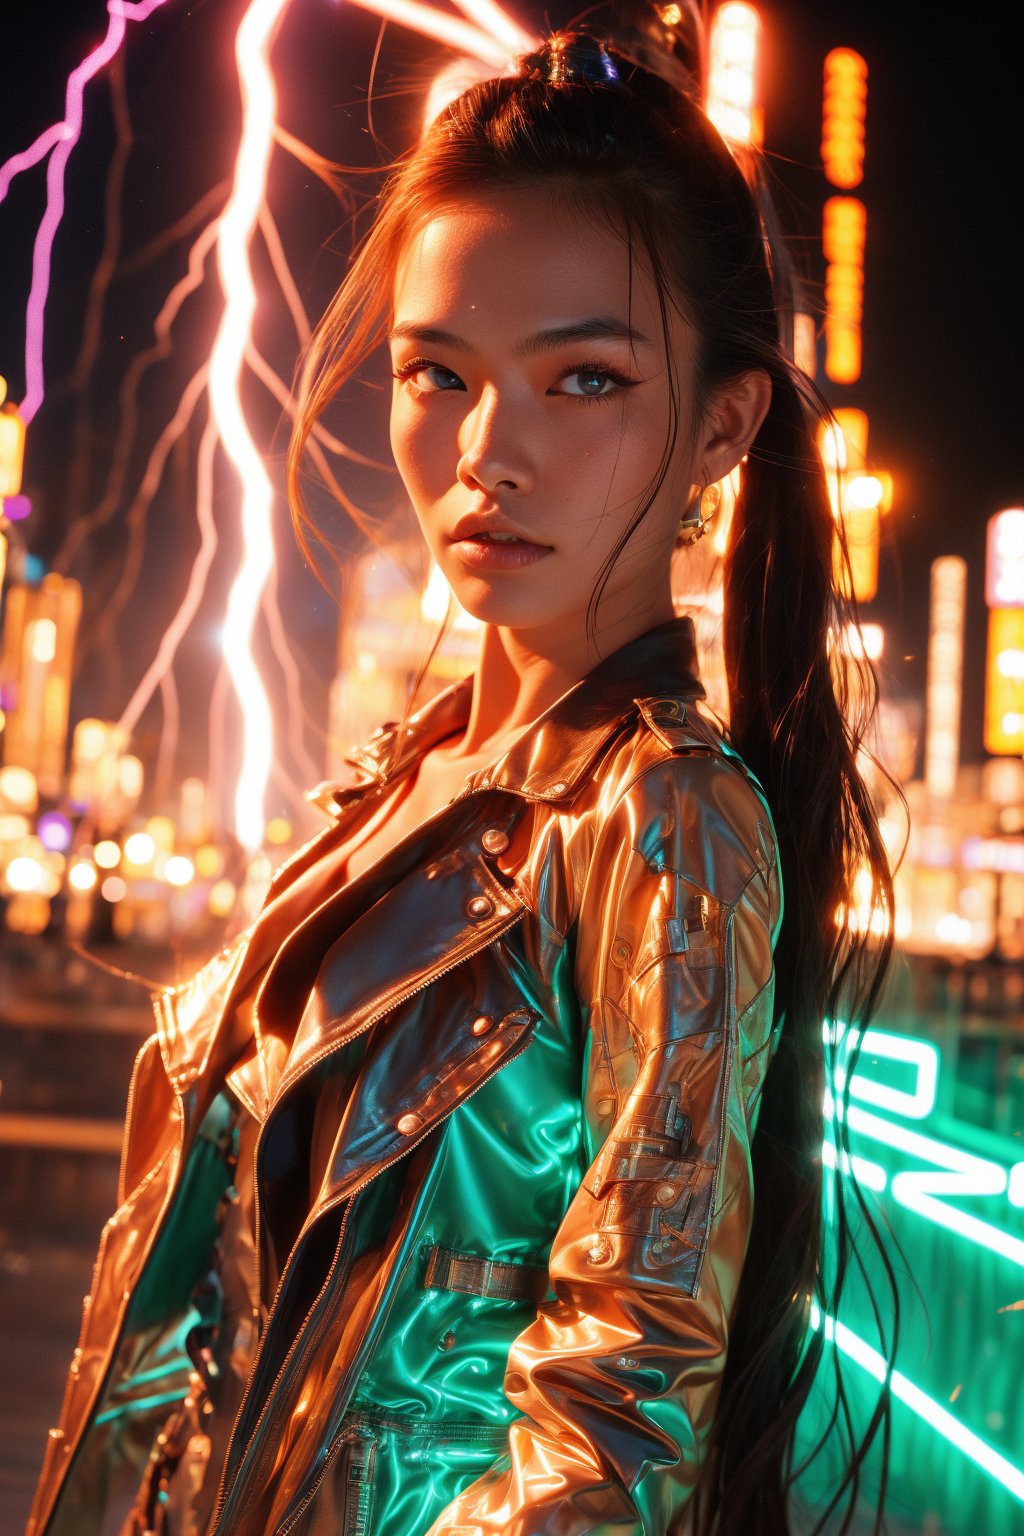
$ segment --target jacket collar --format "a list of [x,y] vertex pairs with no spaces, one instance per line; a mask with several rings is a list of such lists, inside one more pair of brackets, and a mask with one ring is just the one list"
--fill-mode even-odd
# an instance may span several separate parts
[[[554,703],[503,755],[467,779],[458,799],[480,790],[504,789],[531,800],[565,804],[589,779],[591,767],[608,740],[650,703],[704,698],[705,692],[698,677],[695,631],[691,617],[667,621],[617,650]],[[169,1074],[178,1092],[186,1092],[200,1075],[214,1075],[238,1056],[252,1027],[231,1009],[280,942],[280,932],[269,906],[253,926],[183,987],[163,989],[155,1000],[162,1049]],[[431,747],[468,724],[473,677],[442,692],[409,721],[397,754],[392,753],[399,727],[385,726],[347,758],[355,776],[341,783],[326,783],[309,796],[335,819],[277,872],[270,895],[278,894],[342,832],[345,809],[364,798],[367,788],[400,777]],[[266,937],[258,937],[269,921]]]
[[[589,777],[589,770],[606,741],[637,711],[641,700],[661,695],[686,699],[705,698],[705,690],[700,682],[694,622],[688,615],[658,625],[612,653],[554,703],[502,756],[467,778],[462,794],[491,789],[507,790],[533,800],[560,802],[570,800]],[[468,724],[473,682],[472,675],[435,697],[409,721],[396,752],[397,724],[386,725],[345,759],[355,773],[355,780],[324,783],[309,798],[334,816],[369,784],[390,782],[403,775],[427,751]]]

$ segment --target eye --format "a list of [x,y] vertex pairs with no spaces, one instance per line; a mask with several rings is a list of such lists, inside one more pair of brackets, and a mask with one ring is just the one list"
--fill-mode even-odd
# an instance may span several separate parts
[[589,402],[609,399],[623,389],[633,387],[639,380],[632,379],[607,366],[595,363],[582,363],[568,368],[561,376],[561,381],[580,381],[580,391],[571,390],[553,391],[565,394],[570,398]]
[[[392,370],[392,377],[400,381],[414,381],[419,376],[442,375],[440,383],[430,383],[425,386],[418,382],[413,382],[412,386],[415,392],[424,394],[448,391],[452,388],[466,388],[452,371],[422,358],[416,358]],[[455,380],[454,386],[444,380]]]

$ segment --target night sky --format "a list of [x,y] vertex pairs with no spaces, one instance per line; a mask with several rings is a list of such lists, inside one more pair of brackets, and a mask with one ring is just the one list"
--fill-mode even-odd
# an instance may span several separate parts
[[[870,72],[864,199],[868,210],[863,378],[854,388],[827,390],[833,405],[860,405],[871,416],[871,462],[895,475],[895,505],[885,530],[879,597],[863,614],[888,625],[885,683],[896,694],[923,693],[928,565],[938,554],[961,553],[970,563],[963,756],[980,759],[985,623],[983,590],[985,521],[994,510],[1024,502],[1019,442],[1020,246],[1012,236],[1020,155],[1017,58],[1009,5],[965,13],[957,31],[942,28],[937,7],[779,1],[760,5],[765,34],[762,78],[766,131],[787,225],[814,281],[821,283],[820,208],[829,191],[818,163],[822,59],[842,43],[865,54]],[[31,429],[25,487],[36,501],[28,545],[51,562],[76,521],[102,501],[118,419],[117,396],[132,356],[151,342],[152,320],[183,266],[200,221],[161,251],[152,242],[231,173],[239,117],[231,48],[242,0],[169,0],[163,10],[129,30],[124,86],[133,137],[119,202],[122,224],[95,362],[87,377],[75,375],[91,281],[111,230],[103,208],[115,136],[111,91],[99,80],[86,91],[86,130],[69,163],[67,213],[55,250],[46,357],[49,397]],[[379,33],[378,19],[330,0],[293,0],[274,54],[284,126],[327,156],[365,167],[404,147],[433,48],[389,27],[377,62],[372,126],[367,121],[366,90]],[[120,713],[179,598],[196,543],[189,464],[185,447],[172,455],[150,518],[138,582],[117,619],[103,631],[127,549],[124,508],[82,548],[73,570],[86,588],[85,638],[72,713]],[[0,163],[62,115],[65,77],[106,29],[101,0],[9,9],[0,51]],[[269,196],[305,306],[315,319],[343,273],[345,214],[315,177],[278,154]],[[44,202],[40,168],[20,177],[0,210],[0,368],[17,400],[23,391],[23,330],[32,240]],[[335,611],[292,547],[283,510],[278,527],[281,606],[300,655],[310,715],[323,721],[334,647]],[[125,484],[136,486],[153,440],[209,345],[217,319],[216,285],[183,309],[172,356],[151,368],[139,394],[140,433]],[[232,567],[227,529],[202,620],[181,651],[182,769],[204,771],[207,701],[215,664],[214,627]],[[385,397],[365,385],[331,421],[348,442],[378,455],[386,451]],[[256,341],[280,374],[290,377],[298,346],[280,298],[260,308]],[[246,394],[279,484],[286,433],[271,398],[255,385]],[[385,511],[401,497],[393,475],[345,479],[362,500]],[[529,5],[517,11],[523,21],[564,23],[573,9]],[[217,508],[231,507],[227,475],[218,482]],[[202,420],[186,439],[193,466]]]

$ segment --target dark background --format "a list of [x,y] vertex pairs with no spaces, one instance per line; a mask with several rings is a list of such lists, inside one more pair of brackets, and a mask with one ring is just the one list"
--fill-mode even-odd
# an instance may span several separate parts
[[[852,45],[869,61],[867,156],[861,195],[868,207],[863,378],[851,389],[826,389],[833,404],[861,406],[871,417],[871,462],[895,476],[895,506],[885,526],[879,597],[864,614],[887,625],[884,684],[894,694],[923,692],[929,562],[940,553],[963,554],[970,569],[963,733],[965,759],[981,759],[985,618],[983,591],[985,522],[995,510],[1024,501],[1019,451],[1020,249],[1012,230],[1020,151],[1016,41],[1008,5],[963,13],[952,30],[933,6],[765,1],[761,81],[766,134],[786,223],[821,297],[820,209],[829,191],[819,164],[822,61],[831,46]],[[140,264],[151,242],[232,171],[239,117],[232,49],[243,0],[170,0],[147,21],[128,25],[125,87],[134,140],[120,200],[123,227],[96,363],[87,380],[73,381],[89,288],[105,240],[104,187],[115,139],[110,91],[102,78],[87,89],[85,131],[69,162],[67,213],[56,240],[47,324],[47,400],[31,428],[25,485],[36,504],[26,536],[32,550],[52,562],[70,525],[101,498],[117,421],[117,391],[131,356],[150,342],[153,317],[183,269],[191,232]],[[283,125],[329,157],[367,167],[404,147],[416,119],[418,87],[438,51],[394,26],[386,28],[374,77],[372,123],[365,101],[381,24],[377,18],[332,0],[293,0],[273,52]],[[86,585],[86,607],[73,714],[121,712],[179,599],[196,544],[191,479],[202,416],[172,459],[148,521],[146,553],[134,595],[101,644],[94,640],[127,548],[123,515],[96,535],[72,570]],[[68,0],[63,4],[20,8],[0,43],[0,161],[62,115],[65,78],[106,29],[101,0]],[[323,185],[287,156],[276,154],[269,196],[307,310],[315,319],[344,272],[345,214]],[[294,550],[281,500],[277,524],[282,610],[301,659],[313,751],[322,730],[334,650],[335,609]],[[216,625],[237,547],[231,532],[232,483],[221,474],[217,500],[223,543],[201,619],[180,653],[181,771],[205,771],[207,699],[216,661]],[[17,400],[23,391],[23,326],[33,239],[43,205],[43,170],[21,175],[0,210],[0,368]],[[218,315],[217,285],[209,281],[175,325],[175,354],[150,372],[140,394],[140,431],[128,485],[136,485],[153,440],[209,346]],[[257,253],[262,299],[255,332],[262,351],[289,378],[297,351],[294,331]],[[365,386],[331,423],[347,440],[379,454],[386,451],[385,398]],[[245,396],[279,484],[286,435],[277,406],[251,383]],[[350,474],[345,487],[380,510],[401,500],[394,476]],[[518,17],[537,27],[568,22],[576,7],[522,5]],[[156,703],[142,722],[152,732],[160,717]]]

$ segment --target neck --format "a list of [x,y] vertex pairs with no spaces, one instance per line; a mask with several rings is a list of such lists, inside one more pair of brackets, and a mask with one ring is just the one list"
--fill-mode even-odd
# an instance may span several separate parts
[[670,601],[667,612],[646,611],[600,631],[596,647],[583,634],[568,644],[547,643],[535,633],[485,625],[483,632],[478,666],[474,675],[469,719],[466,731],[449,754],[452,758],[471,758],[502,750],[604,658],[673,615]]

